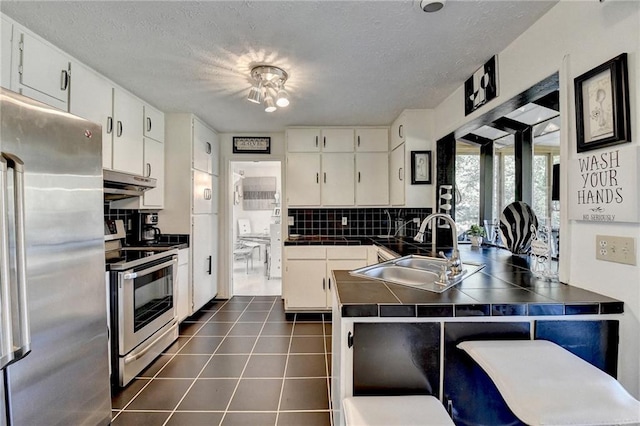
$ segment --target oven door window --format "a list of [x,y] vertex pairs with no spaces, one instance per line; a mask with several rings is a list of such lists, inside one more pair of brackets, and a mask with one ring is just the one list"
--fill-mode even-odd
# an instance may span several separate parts
[[166,312],[173,309],[173,266],[168,266],[135,279],[134,282],[134,332],[138,331]]

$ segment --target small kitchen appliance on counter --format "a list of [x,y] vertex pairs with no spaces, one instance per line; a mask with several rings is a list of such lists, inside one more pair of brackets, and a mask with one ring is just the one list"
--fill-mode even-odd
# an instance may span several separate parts
[[107,289],[110,315],[110,334],[111,376],[113,386],[125,387],[129,382],[178,337],[178,325],[176,305],[177,249],[169,247],[124,247],[125,229],[123,220],[105,220],[105,258],[108,275]]
[[133,214],[132,233],[128,241],[130,245],[154,245],[159,243],[161,232],[157,225],[159,221],[158,214],[157,212],[137,212]]

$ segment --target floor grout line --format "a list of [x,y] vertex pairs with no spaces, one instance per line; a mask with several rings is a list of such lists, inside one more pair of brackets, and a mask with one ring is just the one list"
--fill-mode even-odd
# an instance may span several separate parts
[[[207,361],[193,380],[190,386],[186,390],[182,397],[177,403],[169,416],[162,425],[165,426],[169,421],[179,406],[186,397],[186,396],[193,387],[200,376],[207,366],[211,361],[215,353],[220,347],[233,328],[238,322],[240,317],[244,314],[250,303],[249,303],[235,321],[233,326],[228,330],[226,334],[210,355]],[[214,318],[217,313],[227,304],[229,303],[229,298],[211,318],[210,320]],[[199,328],[197,332],[204,327],[204,325]],[[194,334],[191,338],[192,338],[196,335]]]
[[[242,413],[275,415],[275,424],[286,418],[281,415],[287,413],[287,418],[298,413],[324,413],[329,416],[328,424],[333,425],[330,381],[331,381],[329,361],[330,353],[327,330],[328,320],[325,315],[306,321],[294,313],[289,320],[279,318],[286,313],[278,312],[282,309],[280,297],[269,297],[270,301],[257,297],[245,296],[239,299],[227,299],[215,310],[203,310],[203,312],[214,312],[206,321],[185,321],[189,326],[190,335],[180,335],[183,341],[174,353],[163,353],[168,359],[153,376],[138,376],[134,379],[147,381],[121,409],[112,409],[113,417],[112,421],[127,412],[136,413],[170,413],[163,423],[156,423],[166,426],[177,413],[211,413],[222,414],[218,424],[222,425],[225,419],[230,420],[229,415]],[[206,380],[237,380],[224,410],[178,410],[199,379]],[[240,384],[243,379],[246,386],[247,381],[270,380],[282,380],[276,410],[231,409],[232,403],[239,390]],[[328,407],[319,409],[282,409],[284,401],[284,392],[287,379],[294,381],[311,379],[324,381],[327,388]],[[129,409],[131,405],[154,380],[158,383],[167,380],[187,380],[191,382],[172,409],[160,410]],[[217,354],[223,356],[246,356],[244,364],[235,362],[242,369],[238,377],[202,377],[205,370],[211,363],[225,341],[229,341],[232,338],[254,338],[250,352]],[[305,364],[304,356],[321,356],[324,361],[324,375],[319,376],[313,375],[297,377],[287,377],[287,371],[294,355],[297,363]],[[187,356],[208,358],[195,377],[158,377],[167,368],[170,363],[183,362],[189,363]],[[254,357],[256,362],[268,362],[270,356],[284,357],[284,370],[281,375],[247,377],[249,363]],[[211,353],[182,353],[190,343],[196,350],[197,338],[219,338],[220,340]],[[197,333],[205,332],[207,324],[230,324],[224,336],[201,335]],[[294,342],[302,344],[300,350],[310,349],[319,344],[306,340],[321,338],[323,351],[311,352],[292,352]],[[282,326],[274,326],[273,330],[281,330],[285,324],[291,324],[290,330],[286,335],[282,333],[263,335],[268,324],[283,324]],[[278,349],[279,345],[285,344],[284,338],[288,339],[286,352],[257,352],[258,341],[266,343],[265,349]],[[254,326],[245,326],[249,333],[233,335],[232,329],[244,330],[237,324],[261,324],[256,335]],[[259,313],[267,313],[263,321],[242,321],[241,317],[252,318],[247,312],[257,313],[252,316],[257,318]],[[236,316],[234,321],[224,321],[226,315]],[[269,311],[259,304],[270,304]],[[295,334],[298,330],[302,333],[307,330],[312,334]],[[303,369],[299,371],[303,374],[311,370]],[[323,328],[321,332],[317,332],[317,325]],[[258,310],[251,310],[252,302]],[[311,328],[305,324],[317,324]],[[273,365],[281,366],[280,361]],[[303,338],[296,342],[294,338]],[[222,318],[221,322],[215,319]]]
[[[235,387],[230,398],[224,413],[220,421],[219,425],[222,425],[231,404],[235,395],[249,363],[251,359],[251,357],[259,339],[260,333],[264,329],[265,325],[268,321],[269,313],[267,314],[260,331],[256,337],[250,353],[249,354],[241,372]],[[277,300],[273,300],[271,308],[269,311],[270,314]],[[247,310],[249,305],[253,302],[254,298],[247,306]]]

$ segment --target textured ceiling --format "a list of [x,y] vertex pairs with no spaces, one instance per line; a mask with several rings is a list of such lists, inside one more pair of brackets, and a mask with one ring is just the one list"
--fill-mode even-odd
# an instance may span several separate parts
[[[501,51],[557,2],[536,0],[449,0],[439,13],[428,14],[421,11],[416,0],[374,1],[138,1],[48,1],[42,2],[1,0],[0,10],[75,57],[165,112],[194,112],[220,132],[262,132],[281,131],[289,125],[388,125],[406,108],[434,108],[492,55]],[[291,106],[268,115],[261,106],[246,101],[251,66],[264,63],[283,67],[290,75],[287,86],[291,99]]]

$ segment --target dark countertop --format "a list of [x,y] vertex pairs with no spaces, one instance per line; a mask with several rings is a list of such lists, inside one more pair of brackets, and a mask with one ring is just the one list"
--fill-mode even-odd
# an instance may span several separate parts
[[[484,246],[475,249],[469,245],[460,245],[461,257],[463,261],[481,262],[486,264],[485,268],[443,293],[435,293],[395,284],[351,276],[347,271],[334,271],[341,312],[344,317],[460,317],[483,316],[522,316],[612,314],[623,313],[624,305],[621,301],[570,285],[538,278],[529,270],[529,256],[514,256],[507,250],[496,247]],[[410,254],[430,255],[430,244],[415,244],[410,237],[302,237],[295,241],[285,241],[286,246],[299,245],[379,245],[402,256]]]

